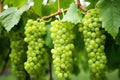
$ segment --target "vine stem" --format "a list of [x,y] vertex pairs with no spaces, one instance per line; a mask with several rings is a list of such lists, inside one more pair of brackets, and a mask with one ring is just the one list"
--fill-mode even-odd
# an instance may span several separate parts
[[0,3],[0,14],[2,12],[3,2],[2,0]]
[[53,80],[52,73],[52,62],[50,60],[49,64],[50,76],[50,80]]
[[[43,17],[43,18],[41,19],[46,20],[57,15],[63,14],[62,13],[62,11],[58,11],[58,12],[52,14],[48,16]],[[65,12],[69,9],[64,9],[63,12]]]
[[79,8],[85,12],[87,12],[87,7],[86,9],[83,5],[82,7],[80,0],[77,0],[77,4],[78,8]]
[[58,0],[58,12],[62,11],[60,9],[60,0]]
[[[65,12],[67,12],[68,9],[64,9],[63,12],[61,11],[60,8],[60,0],[58,0],[58,11],[55,13],[51,14],[47,16],[45,16],[41,19],[44,20],[46,20],[57,15],[63,14],[61,13]],[[87,8],[85,8],[85,7],[81,5],[80,0],[77,0],[77,4],[78,8],[84,11],[85,12],[87,12]]]

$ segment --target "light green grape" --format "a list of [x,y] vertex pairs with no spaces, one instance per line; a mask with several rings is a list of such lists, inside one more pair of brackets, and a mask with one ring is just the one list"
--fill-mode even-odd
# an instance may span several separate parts
[[15,32],[15,31],[11,33],[10,42],[11,51],[10,56],[11,64],[13,73],[17,76],[17,78],[21,80],[25,80],[26,78],[26,74],[24,68],[24,63],[26,59],[27,55],[26,57],[27,46],[25,42],[24,41],[23,33],[22,35],[20,32]]
[[74,25],[68,22],[63,22],[56,20],[53,22],[51,22],[52,28],[51,26],[50,32],[51,30],[51,37],[53,40],[54,48],[51,50],[52,54],[53,61],[55,72],[56,73],[58,78],[68,77],[68,76],[72,69],[72,60],[73,62],[72,57],[72,52],[74,48],[73,40],[75,37],[74,32],[73,34],[73,29]]
[[26,70],[29,74],[34,76],[38,75],[42,77],[40,78],[44,77],[41,75],[45,75],[45,70],[46,60],[45,60],[47,56],[46,57],[47,52],[45,48],[45,42],[44,38],[46,34],[45,22],[40,22],[36,20],[37,21],[30,19],[29,19],[25,27],[25,32],[26,38],[25,36],[24,41],[28,43],[27,59],[27,60],[24,64],[24,66]]
[[91,75],[91,80],[106,80],[105,72],[105,68],[107,61],[104,51],[104,49],[105,41],[106,37],[104,33],[105,33],[104,29],[102,29],[101,21],[100,21],[98,13],[99,13],[99,10],[97,9],[92,9],[88,11],[83,20],[83,26],[81,25],[80,24],[79,31],[83,33],[84,37],[85,47],[88,54],[89,59],[88,62]]

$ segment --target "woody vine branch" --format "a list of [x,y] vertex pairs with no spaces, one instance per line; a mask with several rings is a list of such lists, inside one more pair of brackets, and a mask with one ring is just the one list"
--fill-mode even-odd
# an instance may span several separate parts
[[[69,9],[64,9],[62,12],[60,9],[60,0],[58,0],[58,11],[54,13],[47,16],[45,16],[41,19],[46,20],[57,15],[59,15],[63,13],[63,12],[67,12],[68,10]],[[87,12],[87,7],[86,9],[83,5],[82,7],[80,0],[77,0],[77,4],[78,8],[85,12]]]

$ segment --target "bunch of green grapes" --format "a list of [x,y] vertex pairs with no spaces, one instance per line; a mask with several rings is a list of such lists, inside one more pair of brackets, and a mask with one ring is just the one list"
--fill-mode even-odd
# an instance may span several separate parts
[[45,59],[47,52],[45,48],[45,42],[44,38],[46,34],[46,32],[45,23],[43,22],[41,22],[37,20],[36,21],[31,19],[29,19],[25,27],[25,32],[26,38],[25,36],[24,41],[28,43],[27,59],[27,60],[24,65],[24,66],[26,70],[29,74],[34,76],[35,75],[40,74],[42,76],[45,72]]
[[53,62],[55,70],[55,74],[56,73],[58,78],[59,78],[66,77],[64,78],[68,77],[69,74],[72,68],[72,60],[73,62],[72,57],[72,51],[74,48],[73,40],[75,37],[74,32],[73,34],[73,29],[74,25],[68,22],[63,22],[56,20],[53,22],[51,22],[52,28],[51,26],[50,32],[51,30],[51,38],[53,39],[54,49],[51,50],[52,54]]
[[84,36],[85,47],[88,54],[89,60],[88,59],[89,68],[91,73],[91,77],[92,79],[90,80],[104,80],[105,78],[105,68],[107,61],[104,50],[105,48],[105,40],[106,38],[104,29],[100,28],[102,27],[101,22],[99,18],[99,14],[98,16],[99,10],[97,9],[93,9],[89,11],[85,16],[83,20],[83,27],[81,26],[79,27],[79,31],[82,31]]
[[17,76],[17,78],[21,80],[25,80],[26,78],[26,74],[24,68],[24,63],[26,60],[27,55],[26,57],[27,46],[25,42],[24,43],[24,38],[23,34],[22,34],[18,32],[12,32],[10,39],[11,54],[10,55],[11,64],[13,73]]

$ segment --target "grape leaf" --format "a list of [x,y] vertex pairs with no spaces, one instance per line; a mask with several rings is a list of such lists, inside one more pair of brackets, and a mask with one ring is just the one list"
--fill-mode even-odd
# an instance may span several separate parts
[[42,16],[42,11],[41,13],[42,9],[41,10],[42,6],[43,0],[34,0],[34,6],[32,8],[34,12],[35,13],[39,16]]
[[34,6],[32,8],[34,13],[38,15],[38,16],[42,16],[42,6],[43,0],[34,0]]
[[115,69],[120,67],[120,45],[117,45],[115,41],[110,34],[107,34],[106,42],[105,47],[105,51],[107,58],[107,64],[110,69]]
[[47,32],[47,36],[45,38],[45,42],[46,46],[49,46],[47,47],[52,48],[53,47],[52,40],[50,36],[51,34],[50,30],[51,26],[50,25],[46,25]]
[[66,21],[76,24],[81,22],[82,16],[82,12],[78,9],[76,4],[72,3],[69,8],[66,14],[65,16],[64,14],[62,21]]
[[50,0],[48,4],[47,2],[47,4],[42,6],[42,15],[45,16],[49,15],[55,12],[57,12],[58,7],[57,9],[56,5],[57,6],[56,2],[51,2]]
[[[60,3],[60,7],[63,8],[68,8],[69,6],[73,1],[74,0],[61,0]],[[58,0],[56,0],[56,4],[58,4]]]
[[16,7],[9,8],[1,13],[0,16],[0,21],[3,26],[8,32],[16,25],[17,25],[20,19],[22,14],[23,14],[23,12],[27,11],[30,7],[30,5],[29,4],[25,4],[23,7],[18,10]]
[[23,5],[27,3],[27,0],[21,0],[23,1],[19,0],[15,1],[17,0],[4,0],[3,6],[4,5],[8,5],[9,6],[16,7],[21,8],[19,7],[25,6]]
[[120,8],[119,3],[120,5],[120,0],[101,0],[98,2],[98,6],[100,9],[100,17],[102,21],[102,27],[105,28],[106,32],[107,30],[109,34],[110,33],[114,39],[115,39],[115,38],[117,35],[119,30],[120,24]]

